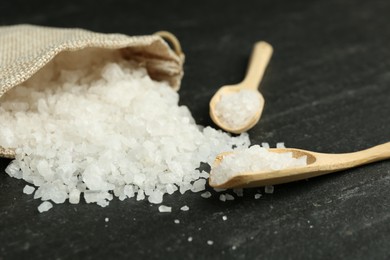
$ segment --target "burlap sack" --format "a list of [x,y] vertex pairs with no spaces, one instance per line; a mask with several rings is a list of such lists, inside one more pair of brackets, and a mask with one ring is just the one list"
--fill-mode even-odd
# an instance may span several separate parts
[[[120,34],[107,34],[97,33],[81,29],[66,29],[52,28],[28,25],[18,25],[0,27],[0,98],[8,91],[12,88],[24,82],[30,78],[52,60],[60,53],[64,54],[68,51],[76,51],[88,48],[101,48],[105,50],[109,49],[120,52],[120,55],[125,59],[130,59],[141,62],[145,65],[150,76],[156,80],[166,80],[176,90],[178,90],[183,74],[183,68],[184,56],[181,52],[180,46],[174,36],[166,32],[161,32],[154,35],[142,36],[128,36]],[[0,157],[14,158],[14,148],[4,148],[0,146]],[[167,38],[171,41],[177,52],[172,51],[169,46],[161,37]]]

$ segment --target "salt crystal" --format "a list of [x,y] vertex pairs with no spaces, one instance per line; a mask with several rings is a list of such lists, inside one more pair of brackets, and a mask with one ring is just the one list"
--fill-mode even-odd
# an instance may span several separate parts
[[130,198],[134,197],[135,193],[134,194],[134,189],[132,185],[125,185],[124,188],[123,192],[125,193],[123,194]]
[[225,194],[226,200],[230,200],[230,201],[235,199],[234,196],[233,196],[230,194]]
[[151,203],[157,204],[162,203],[163,199],[163,193],[159,191],[155,191],[151,193],[148,198],[148,201]]
[[213,245],[215,243],[211,240],[208,240],[207,243],[209,245]]
[[212,194],[208,191],[207,191],[203,193],[202,192],[201,197],[206,198],[210,198]]
[[193,238],[192,237],[188,237],[187,241],[188,239],[188,242],[192,242],[193,240]]
[[105,220],[105,222],[109,222],[109,218],[106,217]]
[[219,200],[225,202],[226,200],[226,195],[225,194],[222,194],[219,196]]
[[204,179],[200,179],[198,180],[193,183],[193,187],[192,187],[191,191],[196,192],[202,191],[206,189],[205,188],[206,180]]
[[223,221],[226,221],[227,220],[227,216],[222,216]]
[[165,212],[163,213],[170,212],[172,211],[172,207],[161,205],[161,207],[160,205],[158,209],[160,213],[161,212]]
[[74,204],[78,204],[80,200],[80,191],[77,189],[72,189],[70,193],[69,194],[69,203]]
[[257,193],[257,194],[254,195],[255,200],[256,199],[259,199],[262,195]]
[[167,184],[166,186],[167,192],[168,194],[172,194],[176,191],[178,190],[177,186],[176,186],[172,184]]
[[25,185],[24,190],[23,188],[23,193],[30,195],[31,194],[35,191],[35,188],[33,186]]
[[269,149],[270,147],[270,145],[266,142],[262,142],[261,145],[263,148]]
[[48,202],[49,201],[45,201],[43,202],[38,206],[38,210],[40,213],[45,212],[49,210],[53,207],[52,203]]
[[[10,176],[18,179],[22,179],[23,177],[23,172],[22,174],[21,170],[16,161],[12,161],[7,167],[5,170],[6,173]],[[6,147],[8,146],[3,146]]]
[[234,244],[232,247],[232,250],[236,250],[237,248]]
[[143,190],[139,190],[137,194],[137,198],[136,196],[137,201],[143,200],[145,197],[144,191]]
[[176,219],[174,221],[175,224],[179,224],[180,222],[180,220]]
[[180,209],[183,211],[188,211],[189,209],[189,207],[185,205],[186,206],[182,206]]
[[265,193],[272,194],[274,191],[274,186],[265,186]]
[[276,148],[286,148],[284,142],[279,142],[276,144]]

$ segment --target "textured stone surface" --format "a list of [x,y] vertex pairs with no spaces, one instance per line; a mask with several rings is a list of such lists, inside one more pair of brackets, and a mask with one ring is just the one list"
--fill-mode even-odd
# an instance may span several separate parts
[[[253,143],[283,141],[289,146],[324,152],[348,152],[366,148],[389,140],[390,118],[390,31],[389,25],[390,1],[337,0],[325,1],[203,1],[163,1],[154,3],[143,1],[88,1],[81,3],[77,1],[33,1],[0,2],[0,24],[30,23],[64,27],[81,27],[96,31],[135,34],[147,34],[162,29],[170,30],[178,36],[186,53],[185,76],[181,91],[181,103],[189,106],[198,122],[205,125],[211,124],[208,114],[208,101],[219,86],[239,82],[244,74],[252,44],[258,40],[266,40],[274,46],[275,52],[261,87],[266,103],[261,122],[250,132]],[[386,259],[390,258],[390,162],[382,162],[335,174],[290,184],[276,186],[274,194],[255,199],[256,190],[247,190],[244,197],[223,203],[215,196],[205,199],[191,193],[167,197],[164,205],[173,206],[172,214],[158,212],[157,206],[151,206],[145,201],[113,201],[107,209],[92,205],[60,205],[43,214],[38,214],[36,207],[41,203],[22,192],[25,183],[8,177],[3,171],[10,160],[0,159],[0,259],[33,258],[84,259],[141,257],[145,258],[196,259],[204,258],[237,259]],[[179,211],[182,205],[188,205],[191,209],[186,212]],[[215,241],[212,246],[207,245],[208,240]],[[175,224],[174,219],[179,219],[181,224]],[[228,217],[227,221],[221,220],[224,215]],[[103,220],[107,217],[111,220],[107,223]],[[187,242],[190,235],[194,241]]]

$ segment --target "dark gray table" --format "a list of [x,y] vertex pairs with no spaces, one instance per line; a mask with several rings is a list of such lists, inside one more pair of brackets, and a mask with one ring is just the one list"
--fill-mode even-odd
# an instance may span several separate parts
[[[253,143],[285,141],[288,146],[324,152],[347,152],[363,149],[390,140],[390,4],[387,0],[278,1],[143,1],[26,1],[0,1],[0,25],[24,23],[64,27],[79,27],[104,32],[118,32],[132,35],[148,34],[161,29],[170,30],[178,36],[186,54],[185,75],[180,93],[181,104],[188,105],[198,123],[212,125],[208,115],[208,101],[219,86],[238,82],[243,78],[252,44],[258,40],[265,40],[273,44],[275,52],[261,88],[266,100],[266,105],[260,124],[249,132]],[[106,208],[85,204],[75,205],[65,204],[56,206],[46,214],[38,214],[36,208],[40,202],[22,193],[25,183],[7,176],[3,171],[10,160],[0,159],[0,259],[118,259],[122,258],[203,259],[390,259],[390,162],[382,162],[310,180],[276,186],[274,195],[265,195],[259,200],[252,199],[257,190],[246,190],[246,197],[222,204],[215,196],[206,201],[197,194],[174,195],[166,198],[165,204],[175,206],[172,214],[158,214],[157,206],[131,200],[120,202],[116,199]],[[190,212],[182,212],[177,208],[185,204],[190,207]],[[206,240],[214,240],[214,246],[207,245]],[[174,219],[181,219],[181,224],[174,224]],[[192,242],[186,241],[189,236],[194,237]],[[229,218],[222,222],[223,214]],[[107,217],[111,220],[107,223],[103,220]]]

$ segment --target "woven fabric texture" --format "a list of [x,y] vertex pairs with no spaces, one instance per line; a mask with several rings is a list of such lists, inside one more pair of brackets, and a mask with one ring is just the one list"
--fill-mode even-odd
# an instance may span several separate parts
[[[110,49],[119,51],[124,59],[131,59],[143,63],[151,77],[156,80],[166,80],[175,90],[179,89],[183,73],[183,69],[184,55],[177,55],[161,37],[156,35],[138,36],[128,36],[120,34],[106,34],[93,32],[82,29],[53,28],[30,25],[15,25],[13,26],[0,26],[0,98],[5,93],[14,87],[24,82],[30,78],[52,60],[60,53],[68,51],[75,51],[82,50],[86,48],[97,48]],[[10,148],[5,149],[0,146],[0,157],[13,158],[15,155],[14,150]]]

